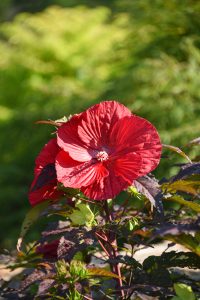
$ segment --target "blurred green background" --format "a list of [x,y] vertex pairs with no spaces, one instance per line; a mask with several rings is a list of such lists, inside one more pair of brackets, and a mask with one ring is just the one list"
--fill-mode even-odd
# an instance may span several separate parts
[[[157,127],[163,142],[182,147],[190,140],[199,136],[200,126],[200,35],[200,1],[192,0],[122,0],[103,1],[93,0],[54,0],[38,1],[16,0],[2,0],[0,4],[0,152],[0,232],[1,246],[9,249],[14,246],[24,216],[29,207],[27,192],[33,176],[34,158],[48,140],[52,129],[45,125],[34,125],[35,121],[43,119],[56,119],[68,114],[77,113],[100,100],[113,99],[121,101],[136,113],[148,119]],[[157,175],[165,177],[164,171],[170,163],[164,159],[157,171]],[[187,153],[194,154],[186,148]]]

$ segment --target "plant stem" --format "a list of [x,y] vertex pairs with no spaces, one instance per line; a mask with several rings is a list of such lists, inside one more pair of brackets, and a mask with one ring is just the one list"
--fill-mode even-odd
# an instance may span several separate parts
[[[112,232],[112,235],[110,234],[107,235],[109,245],[110,245],[112,250],[112,254],[110,254],[110,259],[112,256],[115,260],[116,259],[118,255],[117,246],[118,248],[117,243],[116,235],[114,232],[114,237]],[[113,272],[120,278],[116,279],[118,284],[121,289],[123,285],[121,274],[121,270],[120,266],[117,262],[111,266],[113,271]],[[104,204],[104,208],[106,216],[106,220],[108,223],[112,223],[113,219],[113,218],[109,210],[107,199]],[[123,289],[120,290],[121,296],[123,299],[124,297],[124,293]]]

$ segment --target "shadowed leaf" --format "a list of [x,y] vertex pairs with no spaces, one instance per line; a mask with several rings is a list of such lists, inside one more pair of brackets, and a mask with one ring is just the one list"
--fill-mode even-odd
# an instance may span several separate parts
[[137,190],[147,198],[155,208],[157,214],[161,217],[163,216],[163,212],[162,195],[160,187],[156,179],[148,176],[143,176],[134,181],[134,184]]
[[26,215],[21,227],[21,230],[20,235],[17,242],[17,250],[20,251],[22,242],[23,242],[23,239],[27,232],[34,222],[39,218],[42,213],[49,205],[50,201],[46,201],[37,205],[30,209]]
[[45,271],[35,269],[35,270],[22,281],[20,290],[23,290],[27,288],[34,283],[38,281],[48,279],[49,277],[53,277],[53,273],[47,272],[43,272]]
[[191,164],[187,164],[183,166],[177,175],[173,177],[171,181],[174,182],[174,181],[186,179],[188,177],[192,175],[196,175],[200,174],[200,163],[189,163]]
[[55,281],[54,279],[45,279],[41,281],[38,288],[37,297],[41,296],[45,296],[46,294],[53,285],[54,287]]
[[154,265],[157,265],[159,267],[163,267],[167,268],[174,267],[179,267],[183,268],[186,267],[194,269],[199,269],[200,267],[200,258],[197,254],[190,252],[178,252],[172,251],[170,252],[165,252],[160,256],[150,256],[144,260],[143,264],[143,268],[146,270],[154,268]]
[[198,237],[194,236],[194,232],[195,233],[200,231],[200,218],[195,221],[193,219],[193,223],[187,224],[167,224],[163,225],[160,229],[156,230],[150,240],[151,241],[160,236],[167,240],[180,244],[184,246],[195,253],[200,256],[200,247]]

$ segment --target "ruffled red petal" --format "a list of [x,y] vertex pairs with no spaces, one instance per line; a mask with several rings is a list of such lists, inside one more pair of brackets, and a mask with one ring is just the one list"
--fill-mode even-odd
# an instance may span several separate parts
[[91,185],[84,187],[81,188],[81,190],[88,198],[96,200],[104,200],[113,198],[119,194],[122,190],[126,189],[129,185],[122,177],[116,175],[114,171],[115,170],[110,169],[109,172],[109,176],[99,179],[101,180],[96,181]]
[[45,145],[40,152],[37,157],[35,161],[35,167],[34,171],[36,175],[39,173],[40,173],[41,169],[47,165],[55,162],[55,158],[60,149],[57,143],[57,139],[55,138],[53,138],[46,144]]
[[105,101],[93,106],[84,112],[82,116],[81,125],[78,129],[79,136],[81,140],[91,148],[94,149],[98,149],[102,147],[107,147],[109,140],[109,135],[110,131],[116,122],[126,116],[131,116],[131,112],[123,105],[115,101]]
[[[56,169],[58,180],[63,183],[65,187],[81,188],[82,192],[91,199],[102,200],[115,197],[118,193],[132,183],[135,179],[148,173],[154,169],[159,163],[161,152],[161,144],[159,136],[156,130],[152,124],[144,119],[133,115],[125,106],[114,101],[105,101],[93,106],[84,112],[73,117],[59,128],[57,136],[58,144],[63,150],[59,152],[56,158]],[[105,157],[101,162],[98,155],[103,152]]]
[[37,157],[35,163],[35,176],[30,188],[28,195],[30,204],[33,206],[41,202],[48,200],[57,200],[63,195],[62,191],[57,190],[57,181],[55,167],[55,158],[60,149],[57,144],[56,138],[49,141],[43,148]]
[[158,133],[154,126],[146,120],[140,117],[133,115],[134,116],[124,118],[118,121],[113,127],[112,131],[110,135],[110,145],[115,151],[114,156],[121,157],[127,153],[136,153],[140,155],[142,162],[140,169],[138,173],[138,177],[142,176],[150,172],[156,168],[159,163],[161,154],[161,149],[162,147]]
[[55,180],[48,184],[37,190],[31,191],[32,188],[34,187],[35,181],[38,178],[35,178],[31,186],[31,188],[28,197],[29,195],[29,201],[32,206],[34,206],[44,201],[51,200],[58,200],[63,194],[63,192],[58,190],[57,189],[57,181]]
[[94,163],[91,159],[90,161],[81,163],[81,162],[73,160],[69,155],[68,153],[64,151],[60,151],[56,158],[56,167],[57,177],[58,181],[62,182],[65,187],[80,188],[91,184],[97,180],[98,180],[106,176],[108,176],[108,172],[102,163]]
[[106,146],[108,142],[109,133],[115,123],[120,119],[126,116],[130,116],[131,112],[123,105],[115,101],[105,101],[93,106],[84,112],[71,118],[71,119],[60,127],[57,134],[58,144],[64,151],[68,152],[73,159],[77,161],[85,162],[89,160],[95,156],[97,150]]
[[90,148],[81,140],[78,134],[78,127],[80,126],[82,118],[82,114],[77,114],[79,115],[74,115],[69,121],[65,123],[60,127],[59,128],[57,132],[57,141],[59,146],[65,151],[69,153],[72,158],[78,161],[83,162],[90,160],[92,157],[89,152]]
[[121,177],[130,185],[132,184],[133,180],[139,177],[138,175],[140,172],[141,167],[142,163],[142,159],[139,154],[133,153],[128,153],[115,161],[114,168],[115,174]]

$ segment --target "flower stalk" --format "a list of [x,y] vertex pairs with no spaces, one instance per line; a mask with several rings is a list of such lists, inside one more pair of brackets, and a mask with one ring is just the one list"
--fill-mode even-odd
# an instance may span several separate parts
[[[113,233],[108,233],[107,237],[107,241],[108,243],[111,247],[111,252],[108,252],[110,258],[116,259],[118,255],[118,252],[117,247],[118,249],[116,234],[112,232]],[[115,262],[117,263],[111,264],[111,268],[112,270],[118,277],[116,280],[120,288],[121,297],[124,298],[124,292],[122,288],[123,285],[121,273],[121,269],[119,263]],[[104,203],[104,209],[107,223],[112,223],[113,221],[113,217],[109,209],[107,199]]]

